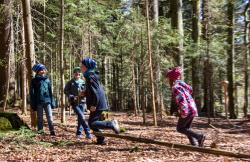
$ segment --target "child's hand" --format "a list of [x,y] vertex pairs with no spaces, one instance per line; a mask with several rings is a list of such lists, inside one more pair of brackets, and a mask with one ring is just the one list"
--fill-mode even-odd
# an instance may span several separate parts
[[96,107],[95,106],[91,106],[90,109],[91,113],[92,112],[96,111]]
[[86,95],[85,91],[81,91],[80,94],[81,97],[86,97]]

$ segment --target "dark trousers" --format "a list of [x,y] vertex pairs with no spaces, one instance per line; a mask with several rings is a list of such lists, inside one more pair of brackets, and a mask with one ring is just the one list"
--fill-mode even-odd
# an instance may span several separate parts
[[[101,119],[101,115],[103,111],[94,111],[96,112],[91,112],[89,118],[89,123],[90,129],[91,129],[96,132],[101,132],[101,129],[113,129],[114,126],[113,125],[112,121],[102,121]],[[102,136],[97,136],[97,142],[103,142],[105,138]]]
[[192,122],[194,117],[190,116],[185,117],[187,118],[182,118],[180,117],[177,124],[177,128],[176,128],[179,133],[185,134],[188,138],[191,144],[192,145],[196,146],[199,144],[196,142],[202,138],[202,134],[197,133],[191,130],[191,128]]

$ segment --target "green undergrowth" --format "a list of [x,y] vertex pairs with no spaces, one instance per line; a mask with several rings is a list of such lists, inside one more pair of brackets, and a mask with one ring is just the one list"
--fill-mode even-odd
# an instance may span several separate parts
[[53,147],[53,146],[57,147],[61,147],[69,145],[71,145],[74,143],[71,141],[62,141],[64,140],[59,141],[53,140],[49,141],[43,140],[45,141],[41,141],[34,137],[38,136],[37,135],[37,132],[34,131],[29,129],[26,127],[21,127],[20,129],[16,131],[17,130],[1,131],[0,134],[0,141],[3,140],[4,140],[10,143],[11,144],[17,145],[21,148],[26,148],[26,146],[31,145],[40,145],[46,147]]

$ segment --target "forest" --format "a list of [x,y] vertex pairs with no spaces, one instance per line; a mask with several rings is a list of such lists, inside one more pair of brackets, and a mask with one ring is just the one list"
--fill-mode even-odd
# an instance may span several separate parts
[[[250,161],[250,145],[249,66],[250,48],[249,44],[250,16],[250,0],[58,0],[0,0],[0,70],[3,75],[0,79],[0,161],[130,161]],[[75,77],[76,67],[80,67],[79,75],[83,75],[87,87],[94,82],[89,82],[82,67],[89,68],[85,62],[86,58],[95,63],[95,75],[100,76],[100,83],[106,96],[106,100],[109,110],[107,117],[114,127],[118,119],[120,127],[119,134],[113,134],[110,130],[98,131],[92,128],[90,120],[94,111],[89,107],[88,103],[93,100],[86,92],[87,106],[88,110],[82,112],[90,128],[93,139],[77,139],[75,132],[81,122],[69,95],[65,92],[66,86],[71,79]],[[191,142],[178,128],[181,118],[180,114],[175,112],[181,108],[174,98],[173,87],[168,81],[169,71],[178,66],[181,70],[180,79],[192,87],[191,98],[195,102],[198,115],[193,121],[192,130],[204,133],[204,146],[198,147]],[[31,90],[34,85],[33,80],[37,77],[36,65],[45,70],[47,79],[51,88],[51,111],[54,127],[52,131],[46,106],[42,119],[38,111],[32,107],[33,100]],[[95,138],[98,144],[99,137],[106,137],[106,145],[95,145]],[[39,133],[39,123],[44,123],[44,133]],[[197,143],[201,143],[197,136]]]

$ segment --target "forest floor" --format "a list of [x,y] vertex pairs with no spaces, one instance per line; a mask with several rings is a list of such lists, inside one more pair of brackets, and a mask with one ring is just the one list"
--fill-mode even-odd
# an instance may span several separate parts
[[[67,115],[67,123],[64,125],[60,124],[60,118],[57,114],[54,117],[56,136],[51,138],[48,131],[47,124],[45,124],[45,134],[41,135],[34,133],[36,131],[29,131],[24,129],[20,131],[10,133],[0,136],[0,161],[98,161],[137,162],[184,161],[218,162],[241,161],[250,161],[250,159],[241,159],[224,156],[220,156],[172,148],[150,144],[146,144],[133,142],[123,139],[111,138],[107,138],[107,145],[95,145],[95,137],[93,140],[81,139],[80,141],[76,139],[75,133],[76,127],[76,117],[74,113],[71,116]],[[210,148],[211,144],[216,140],[217,149],[248,154],[250,154],[250,121],[241,119],[233,120],[228,121],[228,120],[216,118],[211,119],[211,124],[221,132],[216,133],[215,129],[208,125],[208,118],[196,117],[193,123],[193,130],[207,134],[206,135],[205,148]],[[124,134],[136,137],[140,137],[163,141],[188,145],[188,141],[186,137],[176,131],[176,126],[177,118],[172,116],[164,116],[163,119],[158,121],[159,127],[153,127],[152,116],[148,115],[147,125],[142,125],[142,117],[136,117],[133,115],[126,113],[110,113],[110,119],[114,118],[119,120],[121,126],[126,130]],[[29,116],[20,115],[29,125],[30,121]],[[108,130],[104,130],[107,132],[112,132]],[[244,130],[240,132],[239,130]]]

